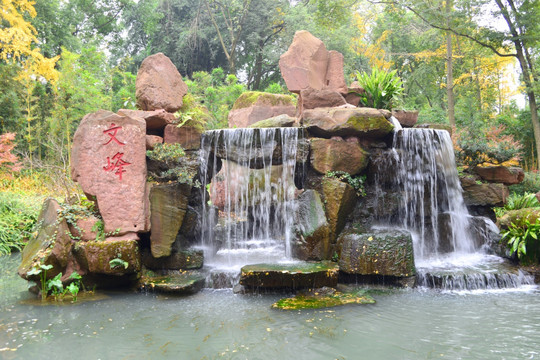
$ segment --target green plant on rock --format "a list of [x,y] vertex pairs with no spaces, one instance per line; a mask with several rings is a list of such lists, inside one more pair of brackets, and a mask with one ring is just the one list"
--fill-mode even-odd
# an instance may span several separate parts
[[178,123],[177,124],[178,127],[185,126],[190,126],[195,128],[200,131],[204,131],[206,127],[208,122],[212,120],[208,110],[205,106],[200,103],[195,95],[188,93],[183,98],[183,104],[181,108],[175,113]]
[[110,260],[109,264],[110,264],[111,269],[117,268],[117,267],[121,268],[122,267],[125,269],[127,269],[129,265],[129,263],[119,257],[116,258],[111,260]]
[[48,293],[47,284],[47,271],[53,268],[53,266],[51,265],[40,264],[39,267],[35,266],[26,274],[30,276],[34,275],[38,275],[40,276],[40,280],[41,292],[42,301],[45,301],[47,297]]
[[365,196],[365,189],[364,185],[366,177],[365,175],[359,176],[351,176],[348,172],[342,171],[328,171],[325,175],[325,177],[330,178],[335,178],[343,182],[347,183],[353,187],[355,191],[357,196]]
[[376,68],[372,68],[371,74],[364,72],[356,72],[356,76],[359,83],[365,92],[361,93],[357,93],[360,97],[360,101],[359,106],[390,110],[398,103],[403,92],[403,85],[401,79],[397,75],[397,71],[388,72]]
[[501,241],[505,241],[512,254],[516,254],[520,262],[527,264],[539,263],[540,257],[540,243],[539,239],[540,235],[540,220],[537,219],[535,223],[532,224],[526,219],[522,227],[512,223],[508,229],[504,231]]
[[177,143],[159,143],[155,145],[154,150],[148,150],[146,153],[147,157],[153,160],[163,162],[169,165],[175,164],[181,160],[185,156],[185,152],[181,145]]

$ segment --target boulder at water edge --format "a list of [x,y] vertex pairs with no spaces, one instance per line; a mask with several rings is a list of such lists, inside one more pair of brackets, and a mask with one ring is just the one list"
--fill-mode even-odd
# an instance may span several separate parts
[[133,232],[144,232],[149,230],[149,223],[148,198],[146,190],[146,126],[145,121],[141,118],[117,115],[109,111],[102,110],[86,115],[82,120],[74,136],[72,151],[71,173],[72,179],[80,184],[82,189],[89,197],[97,200],[97,204],[105,226],[105,232],[121,234]]
[[160,109],[164,109],[168,112],[176,112],[183,104],[182,98],[187,92],[187,85],[183,82],[182,77],[170,59],[162,53],[157,53],[146,58],[142,63],[137,74],[136,85],[136,92],[137,104],[139,108],[146,111],[150,111]]
[[253,91],[249,91],[244,93],[237,99],[228,115],[229,128],[245,128],[259,121],[263,120],[284,114],[293,117],[296,112],[296,108],[293,97],[288,95],[275,94]]
[[55,199],[47,198],[44,203],[40,214],[36,223],[41,224],[36,236],[29,241],[22,252],[22,260],[18,270],[19,275],[26,280],[39,281],[39,275],[29,276],[28,272],[35,268],[39,269],[39,265],[51,265],[54,267],[47,272],[47,278],[51,278],[61,272],[65,272],[69,259],[71,247],[71,240],[68,225],[65,219],[61,219],[59,214],[61,207]]
[[321,262],[314,262],[295,264],[257,264],[244,266],[241,270],[240,284],[246,287],[259,289],[264,288],[276,289],[277,288],[295,289],[329,287],[334,287],[337,285],[339,270],[336,263],[327,261]]
[[411,277],[415,275],[416,271],[414,263],[413,244],[411,234],[403,230],[391,230],[385,231],[381,230],[364,234],[360,234],[352,232],[347,232],[341,235],[338,241],[341,250],[339,262],[340,270],[348,274],[385,276],[402,277]]
[[332,237],[332,242],[334,242],[345,226],[348,216],[352,213],[357,199],[355,190],[352,186],[338,179],[325,177],[323,180],[323,184],[322,189],[325,202],[326,216],[329,223]]
[[318,109],[305,110],[302,116],[304,126],[315,136],[329,138],[333,136],[343,136],[341,137],[356,136],[361,138],[380,139],[387,135],[393,130],[393,126],[386,118],[384,112],[377,109],[369,108],[316,108]]
[[292,250],[294,257],[303,260],[316,260],[329,259],[331,256],[330,229],[325,215],[324,206],[320,196],[318,192],[310,189],[305,191],[298,197],[295,218],[296,234],[296,238],[292,245]]
[[165,257],[171,255],[171,248],[181,227],[187,209],[188,199],[191,193],[191,186],[186,184],[178,183],[168,183],[164,184],[154,184],[150,191],[150,198],[151,214],[150,218],[152,231],[150,237],[152,255],[156,258]]

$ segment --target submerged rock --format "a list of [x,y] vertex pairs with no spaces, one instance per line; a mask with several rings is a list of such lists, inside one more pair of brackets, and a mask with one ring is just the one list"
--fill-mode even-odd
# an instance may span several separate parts
[[313,309],[326,308],[351,304],[374,304],[375,300],[363,290],[352,293],[345,293],[339,292],[334,289],[325,287],[326,288],[317,289],[306,292],[302,292],[291,298],[281,299],[272,305],[271,307],[286,310]]
[[272,289],[287,288],[292,289],[330,287],[334,287],[337,285],[339,269],[338,264],[328,261],[323,262],[290,264],[259,264],[244,266],[241,270],[240,284],[247,287],[266,289]]
[[169,294],[182,295],[194,294],[202,289],[205,284],[205,276],[199,272],[193,271],[184,272],[165,275],[153,275],[145,274],[141,280],[141,289]]
[[413,277],[416,273],[414,262],[413,244],[411,235],[408,231],[402,230],[379,230],[364,234],[359,234],[352,232],[347,232],[341,235],[338,241],[341,250],[339,262],[339,266],[340,270],[348,274],[369,275],[404,277]]

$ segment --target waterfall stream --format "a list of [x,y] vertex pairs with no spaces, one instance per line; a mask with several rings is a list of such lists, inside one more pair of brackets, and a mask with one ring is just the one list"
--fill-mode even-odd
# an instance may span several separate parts
[[291,229],[294,216],[295,176],[298,140],[301,133],[297,128],[279,128],[257,129],[244,128],[218,130],[206,132],[202,138],[200,154],[203,210],[202,229],[202,241],[205,251],[206,264],[228,270],[232,273],[238,272],[241,266],[259,262],[278,262],[291,258]]
[[[489,239],[489,231],[498,231],[490,219],[470,216],[465,204],[455,162],[451,138],[447,131],[430,129],[403,129],[395,133],[392,152],[397,169],[394,178],[394,185],[401,193],[399,213],[393,224],[411,231],[413,235],[415,260],[418,272],[417,280],[420,286],[441,288],[447,290],[475,290],[482,289],[513,288],[534,283],[532,276],[525,274],[510,266],[500,257],[488,254],[485,249]],[[488,230],[479,232],[479,228]]]

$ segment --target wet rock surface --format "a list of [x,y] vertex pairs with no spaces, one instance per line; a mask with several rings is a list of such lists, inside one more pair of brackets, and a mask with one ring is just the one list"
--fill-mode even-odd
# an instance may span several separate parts
[[240,284],[247,287],[258,288],[262,289],[269,288],[277,289],[282,288],[298,289],[305,288],[316,288],[326,286],[334,288],[337,284],[339,269],[336,263],[325,261],[327,262],[313,263],[287,264],[259,264],[244,266],[241,271]]
[[361,148],[361,145],[342,140],[316,138],[312,138],[311,142],[310,163],[314,170],[323,175],[330,171],[343,171],[347,172],[351,175],[357,175],[368,166],[369,154]]
[[282,299],[272,305],[272,307],[284,310],[316,309],[323,308],[327,308],[351,304],[374,304],[375,300],[365,291],[362,290],[350,293],[343,293],[331,288],[325,287],[323,288],[315,289],[301,292],[293,297]]
[[193,294],[201,290],[205,284],[205,275],[196,271],[186,271],[184,272],[170,273],[165,275],[145,274],[142,278],[140,288],[147,291],[163,293],[174,295],[188,295]]

